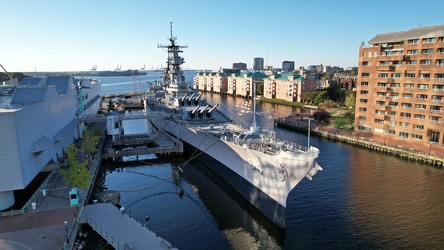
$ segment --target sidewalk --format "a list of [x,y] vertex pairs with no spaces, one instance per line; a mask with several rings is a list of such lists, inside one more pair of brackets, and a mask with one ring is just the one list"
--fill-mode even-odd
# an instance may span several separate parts
[[[63,178],[56,174],[45,187],[46,191],[46,197],[41,192],[36,200],[37,205],[35,210],[30,210],[27,214],[0,217],[0,249],[62,249],[67,237],[67,231],[69,232],[74,223],[74,214],[78,214],[77,207],[71,207],[68,195],[69,189],[65,184]],[[70,237],[74,240],[75,234]],[[65,220],[67,223],[65,226]]]
[[[436,157],[443,158],[444,156],[444,149],[437,145],[431,144],[427,142],[417,140],[393,138],[395,135],[374,134],[374,133],[359,131],[353,131],[325,126],[319,125],[315,122],[311,121],[310,127],[313,129],[317,129],[323,131],[327,131],[330,133],[354,137],[358,139],[367,139],[367,140],[393,147],[401,147],[418,152],[429,155],[435,155]],[[283,119],[294,124],[298,124],[302,126],[308,126],[308,122],[307,118],[311,115],[309,114],[300,114],[297,116],[291,116]]]

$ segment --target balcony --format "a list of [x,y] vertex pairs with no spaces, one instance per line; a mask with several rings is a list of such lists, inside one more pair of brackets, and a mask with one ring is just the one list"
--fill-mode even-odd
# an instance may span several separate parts
[[379,65],[378,67],[377,65],[377,70],[382,71],[393,71],[396,69],[392,66],[388,65]]

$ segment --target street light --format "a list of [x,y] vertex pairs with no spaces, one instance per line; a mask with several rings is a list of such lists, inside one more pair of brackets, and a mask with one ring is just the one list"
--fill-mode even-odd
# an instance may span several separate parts
[[69,243],[68,232],[67,226],[68,224],[67,220],[64,221],[65,227],[65,231],[66,239],[66,243]]

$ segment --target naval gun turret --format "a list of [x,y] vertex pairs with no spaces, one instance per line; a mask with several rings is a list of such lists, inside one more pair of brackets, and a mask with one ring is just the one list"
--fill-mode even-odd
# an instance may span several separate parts
[[202,95],[202,93],[201,93],[196,97],[195,97],[193,101],[194,101],[194,105],[198,105],[199,104],[199,100]]
[[198,110],[200,106],[199,104],[195,109],[191,110],[189,114],[190,119],[192,119],[196,118],[196,113]]
[[180,106],[184,106],[185,104],[185,99],[187,95],[185,92],[185,95],[180,99],[179,104]]
[[210,109],[205,111],[206,118],[212,118],[213,116],[212,117],[212,112],[217,108],[218,104],[215,105],[215,106]]
[[187,105],[190,106],[192,105],[192,99],[194,95],[194,93],[192,93],[192,94],[187,100]]
[[210,106],[208,105],[206,105],[203,109],[199,110],[198,115],[199,118],[203,118],[207,108]]

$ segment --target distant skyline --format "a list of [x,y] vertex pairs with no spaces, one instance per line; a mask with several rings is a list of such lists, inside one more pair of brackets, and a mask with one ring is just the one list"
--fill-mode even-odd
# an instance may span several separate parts
[[159,68],[166,65],[166,50],[157,48],[158,44],[167,45],[170,32],[170,22],[173,22],[173,33],[179,45],[188,45],[182,54],[185,59],[184,68],[215,70],[219,68],[230,68],[234,62],[242,62],[252,69],[254,57],[262,57],[266,66],[281,67],[283,61],[295,61],[295,67],[321,64],[342,67],[358,66],[358,53],[361,42],[366,43],[377,34],[407,30],[418,27],[444,25],[443,0],[403,1],[358,1],[354,0],[334,1],[329,0],[307,1],[282,0],[272,1],[249,0],[241,1],[226,0],[202,1],[195,0],[147,1],[138,0],[128,1],[97,0],[93,1],[58,1],[54,0],[32,1],[0,0],[2,20],[0,47],[0,63],[10,72],[53,71],[73,71],[88,70],[97,64],[97,70],[113,70],[120,64],[122,69]]

